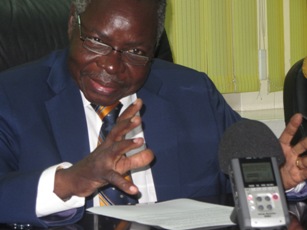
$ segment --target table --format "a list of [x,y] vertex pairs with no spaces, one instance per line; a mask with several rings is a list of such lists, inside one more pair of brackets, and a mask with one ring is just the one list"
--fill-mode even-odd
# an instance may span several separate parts
[[[108,217],[96,215],[90,213],[86,213],[80,221],[75,224],[59,227],[49,228],[49,230],[158,230],[158,228],[153,227],[139,224],[135,223],[131,223],[126,221]],[[290,225],[288,230],[302,230],[307,229],[307,208],[305,203],[289,203],[289,209],[296,212],[300,217],[301,221],[298,221],[298,219],[292,216]],[[230,194],[228,195],[201,198],[196,200],[217,204],[221,204],[224,205],[233,206],[233,202],[232,195]],[[239,226],[234,226],[230,227],[223,227],[217,229],[221,230],[239,230]],[[0,230],[8,230],[15,229],[3,224],[0,224]],[[32,228],[32,230],[40,230],[40,228]]]
[[[50,230],[161,230],[161,229],[153,227],[135,223],[128,222],[123,220],[116,219],[103,216],[101,216],[95,215],[87,213],[86,214],[82,220],[75,224],[65,226],[50,228],[47,229]],[[234,227],[221,228],[217,228],[220,230],[239,230],[238,226],[232,226]],[[15,228],[11,228],[8,226],[4,225],[0,225],[0,229],[3,230],[10,230]],[[33,230],[43,230],[43,229],[35,227],[29,229]],[[23,228],[24,230],[28,230],[28,228]],[[196,229],[199,230],[201,229]]]

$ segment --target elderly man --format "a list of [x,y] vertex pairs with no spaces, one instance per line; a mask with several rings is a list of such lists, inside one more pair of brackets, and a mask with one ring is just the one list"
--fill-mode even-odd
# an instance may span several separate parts
[[[167,62],[153,58],[156,46],[164,27],[166,0],[73,0],[69,22],[69,31],[70,45],[68,49],[54,52],[42,60],[2,73],[0,79],[0,223],[26,223],[45,227],[73,223],[82,218],[85,208],[94,205],[108,205],[118,204],[110,197],[115,193],[127,203],[160,201],[183,197],[194,198],[221,194],[231,192],[228,180],[220,170],[217,158],[218,145],[224,130],[242,118],[230,108],[208,77],[203,73]],[[295,163],[298,155],[306,149],[307,141],[303,141],[291,148],[290,142],[301,121],[302,117],[298,115],[293,118],[280,139],[287,161],[281,170],[285,189],[289,189],[304,181],[307,171],[303,169],[307,163],[303,160],[299,162],[301,171]],[[118,112],[119,116],[113,126],[107,118],[113,118],[113,112]]]

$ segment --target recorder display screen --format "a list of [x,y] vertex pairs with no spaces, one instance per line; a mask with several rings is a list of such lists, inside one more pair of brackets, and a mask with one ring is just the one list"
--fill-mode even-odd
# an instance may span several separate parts
[[274,177],[272,169],[271,164],[270,162],[254,162],[244,163],[242,162],[241,166],[243,173],[245,183],[257,183],[270,182],[274,182]]

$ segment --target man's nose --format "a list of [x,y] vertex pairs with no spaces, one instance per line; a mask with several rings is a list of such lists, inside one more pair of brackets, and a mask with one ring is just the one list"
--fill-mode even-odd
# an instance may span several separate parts
[[99,57],[97,57],[97,65],[102,68],[107,72],[110,74],[115,74],[119,72],[123,71],[124,65],[122,61],[121,55],[122,55],[121,53],[115,50],[112,50],[109,54],[105,55],[99,55]]

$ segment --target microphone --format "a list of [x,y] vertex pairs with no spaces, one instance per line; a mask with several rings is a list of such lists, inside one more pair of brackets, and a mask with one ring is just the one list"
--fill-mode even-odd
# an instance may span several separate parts
[[230,161],[234,158],[251,157],[276,157],[279,166],[281,165],[285,160],[281,146],[278,140],[275,135],[268,126],[261,122],[253,120],[246,119],[242,119],[231,126],[225,131],[220,142],[219,147],[219,162],[222,173],[228,174]]
[[281,146],[274,133],[264,123],[254,120],[242,119],[228,128],[224,133],[220,142],[218,155],[221,171],[229,175],[235,206],[230,220],[240,225],[240,229],[269,229],[287,226],[290,222],[285,195],[279,171],[279,167],[285,160]]

